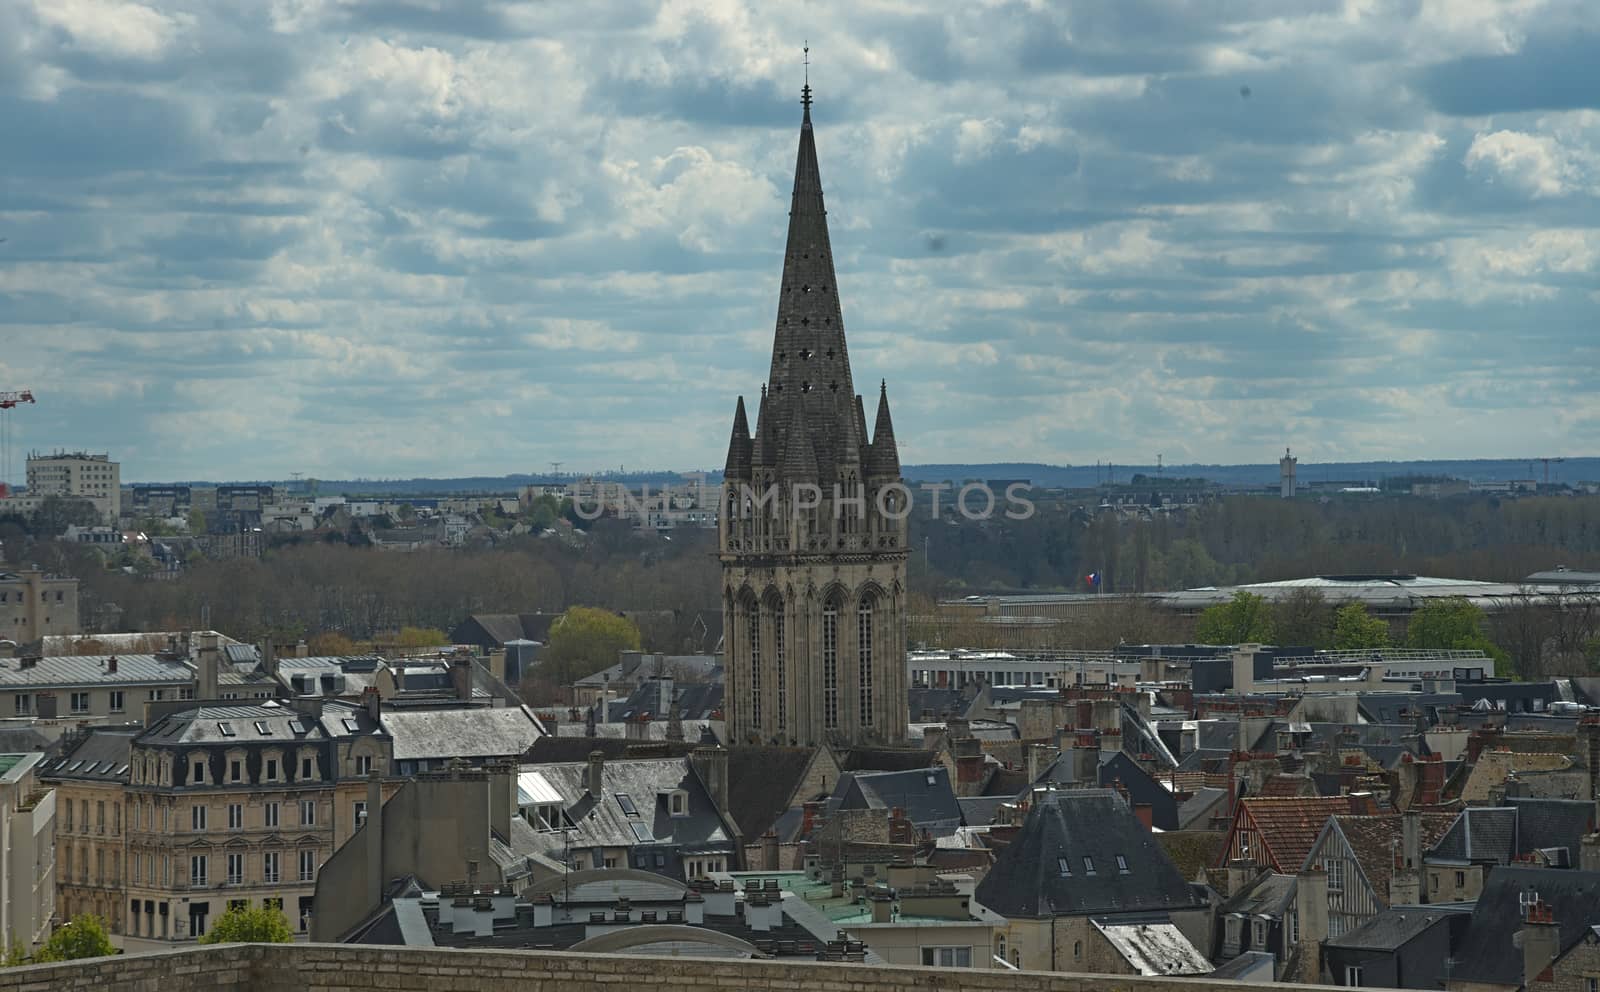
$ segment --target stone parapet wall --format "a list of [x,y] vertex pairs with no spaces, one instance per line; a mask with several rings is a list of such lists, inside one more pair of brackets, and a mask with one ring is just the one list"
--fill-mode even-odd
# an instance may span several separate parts
[[[1049,992],[1259,992],[1260,985],[1205,980],[864,966],[800,961],[750,961],[526,951],[493,951],[313,944],[208,946],[55,965],[38,965],[0,970],[0,992],[395,992],[412,989],[433,992],[612,992],[642,985],[662,990],[803,990],[807,992],[924,992],[931,989],[978,992],[1013,992],[1020,987]],[[1307,992],[1332,986],[1298,986]]]

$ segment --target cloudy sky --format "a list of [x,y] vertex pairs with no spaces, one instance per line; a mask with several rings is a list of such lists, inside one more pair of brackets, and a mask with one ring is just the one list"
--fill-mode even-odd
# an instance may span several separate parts
[[0,388],[33,387],[41,402],[13,417],[18,447],[111,449],[128,479],[410,476],[576,469],[720,466],[736,393],[755,394],[768,363],[799,114],[802,40],[810,40],[819,151],[857,384],[888,377],[904,461],[1267,462],[1289,443],[1307,460],[1592,454],[1600,423],[1600,5],[1590,0],[1194,0],[904,2],[269,0],[259,3],[0,0]]

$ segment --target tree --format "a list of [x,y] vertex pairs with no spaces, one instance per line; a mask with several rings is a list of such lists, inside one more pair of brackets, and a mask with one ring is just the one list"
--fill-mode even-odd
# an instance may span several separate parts
[[207,521],[204,512],[200,509],[191,509],[188,515],[187,522],[188,529],[190,534],[205,534],[207,531]]
[[112,955],[117,953],[107,934],[104,924],[98,917],[88,914],[79,914],[66,924],[55,930],[45,945],[32,955],[33,963],[57,962]]
[[346,657],[362,654],[361,647],[348,637],[336,631],[323,631],[308,639],[308,650],[310,654],[320,657]]
[[287,943],[293,940],[293,931],[281,910],[270,907],[254,907],[246,905],[234,905],[221,915],[205,934],[197,941],[202,944],[241,943]]
[[549,666],[550,675],[561,684],[566,685],[616,663],[621,650],[638,650],[641,642],[639,630],[632,620],[607,610],[576,606],[570,608],[552,624],[545,653],[545,665]]
[[1484,615],[1481,609],[1463,598],[1453,597],[1431,601],[1413,613],[1408,625],[1406,642],[1409,647],[1448,650],[1479,650],[1496,660],[1498,672],[1499,663],[1507,660],[1507,653],[1491,642],[1483,632]]
[[1322,592],[1314,588],[1296,588],[1272,606],[1271,619],[1274,640],[1283,645],[1314,648],[1324,648],[1330,641],[1331,609]]
[[450,644],[448,637],[444,632],[434,628],[427,628],[408,626],[403,626],[396,636],[393,642],[396,646],[403,648],[434,647]]
[[1271,642],[1274,638],[1270,605],[1263,597],[1239,590],[1229,602],[1209,607],[1200,614],[1196,627],[1196,638],[1201,644],[1228,645]]
[[1369,616],[1364,605],[1358,601],[1352,601],[1339,609],[1335,615],[1333,631],[1333,646],[1340,650],[1350,650],[1387,647],[1390,641],[1388,624],[1382,619]]

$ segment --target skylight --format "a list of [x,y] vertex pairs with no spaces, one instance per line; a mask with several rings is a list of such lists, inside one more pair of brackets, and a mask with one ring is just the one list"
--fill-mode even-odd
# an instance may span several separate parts
[[344,718],[342,722],[346,732],[355,733],[359,732],[360,728],[358,721],[352,718]]
[[614,797],[624,813],[629,816],[635,816],[639,815],[638,810],[634,802],[628,794],[618,793]]
[[1124,855],[1118,854],[1116,858],[1117,867],[1120,874],[1129,874],[1130,870],[1129,866]]
[[237,735],[229,722],[218,722],[217,727],[222,736],[227,737],[233,737]]
[[633,833],[637,840],[644,843],[648,843],[654,840],[650,829],[648,825],[641,822],[635,822],[630,824]]
[[1094,863],[1092,857],[1087,855],[1083,857],[1083,862],[1086,875],[1092,876],[1096,874]]
[[301,720],[296,719],[289,722],[289,728],[290,732],[298,735],[305,733],[305,727]]
[[264,736],[269,736],[271,732],[269,725],[264,721],[257,721],[253,723],[258,734]]
[[1070,877],[1072,873],[1070,867],[1069,859],[1063,856],[1058,858],[1058,868],[1059,874],[1063,877]]

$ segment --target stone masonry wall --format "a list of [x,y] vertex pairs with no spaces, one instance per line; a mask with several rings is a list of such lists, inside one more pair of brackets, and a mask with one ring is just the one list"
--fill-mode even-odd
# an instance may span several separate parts
[[[1242,983],[1116,976],[1026,974],[976,970],[959,971],[782,961],[741,961],[524,951],[492,951],[309,944],[202,947],[57,965],[38,965],[0,970],[0,992],[344,992],[545,992],[611,992],[644,985],[670,992],[703,990],[813,992],[923,992],[930,991],[1012,992],[1022,986],[1041,992],[1252,992],[1260,987]],[[1307,992],[1333,987],[1299,986]]]

